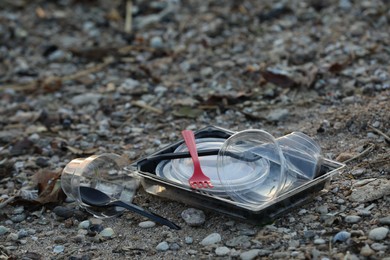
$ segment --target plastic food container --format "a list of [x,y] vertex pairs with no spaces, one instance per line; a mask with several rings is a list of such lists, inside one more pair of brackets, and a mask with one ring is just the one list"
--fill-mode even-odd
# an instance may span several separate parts
[[[316,170],[311,172],[308,180],[301,184],[298,181],[294,186],[274,197],[269,198],[262,203],[257,205],[252,203],[248,203],[244,200],[240,201],[234,200],[226,190],[222,183],[218,180],[218,173],[215,167],[211,170],[206,168],[205,172],[216,186],[215,189],[203,189],[195,190],[190,188],[187,181],[192,172],[185,168],[187,163],[178,159],[167,161],[159,161],[149,160],[145,157],[138,160],[125,168],[125,170],[140,177],[143,188],[150,194],[181,202],[196,207],[216,211],[249,222],[257,224],[264,224],[269,222],[295,208],[308,202],[314,197],[316,192],[322,190],[329,181],[331,177],[340,171],[345,165],[341,163],[323,158],[314,165],[311,163],[302,167],[306,168],[315,166]],[[217,148],[222,145],[223,141],[235,134],[233,131],[214,126],[210,126],[200,130],[195,133],[196,139],[211,140],[215,140],[215,147],[202,147],[202,143],[197,144],[198,150],[205,148]],[[183,139],[164,148],[149,156],[153,156],[168,153],[176,152],[184,150]],[[239,179],[240,175],[232,177],[229,181],[231,190],[242,189],[243,184],[249,185],[248,180],[244,179]],[[260,175],[255,170],[265,165],[255,165],[267,162],[255,162],[252,168],[249,166],[249,174],[245,175],[250,180],[251,174]],[[286,158],[288,164],[294,163],[292,155],[296,155],[295,151],[290,151]],[[200,159],[205,161],[209,160],[215,163],[216,156],[213,157],[207,156]],[[315,148],[307,150],[309,154],[313,153],[315,157],[319,151]],[[301,136],[294,136],[290,138],[284,139],[293,142],[297,138],[301,138]],[[286,145],[287,143],[280,142],[280,146]],[[190,158],[180,159],[181,160],[191,160]],[[203,169],[204,162],[200,161]],[[294,167],[294,171],[300,170]],[[243,197],[240,193],[239,199]]]

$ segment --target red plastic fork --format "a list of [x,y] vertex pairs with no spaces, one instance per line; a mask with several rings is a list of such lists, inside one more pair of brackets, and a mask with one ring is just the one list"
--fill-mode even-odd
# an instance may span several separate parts
[[206,176],[203,172],[201,168],[199,159],[197,151],[195,139],[193,131],[189,130],[182,130],[182,135],[190,153],[193,163],[194,167],[194,171],[193,174],[189,180],[189,184],[191,188],[195,189],[202,188],[211,188],[215,187],[211,184],[210,178]]

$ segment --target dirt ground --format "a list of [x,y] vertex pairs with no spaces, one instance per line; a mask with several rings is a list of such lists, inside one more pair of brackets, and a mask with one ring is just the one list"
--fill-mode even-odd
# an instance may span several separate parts
[[[390,65],[390,1],[315,0],[257,1],[216,0],[106,1],[78,0],[46,1],[7,0],[0,3],[0,253],[1,259],[245,259],[390,259]],[[313,200],[263,226],[250,224],[204,208],[205,219],[198,227],[190,226],[181,215],[192,206],[150,195],[140,188],[133,200],[139,205],[177,223],[183,229],[175,231],[163,226],[144,227],[146,219],[132,213],[98,221],[63,195],[59,180],[62,169],[73,159],[94,154],[115,153],[124,156],[133,162],[179,140],[183,129],[198,130],[210,124],[235,131],[249,129],[263,129],[277,137],[299,130],[314,138],[321,145],[323,157],[347,164],[325,189],[313,195]],[[207,236],[217,239],[208,244],[204,240]]]

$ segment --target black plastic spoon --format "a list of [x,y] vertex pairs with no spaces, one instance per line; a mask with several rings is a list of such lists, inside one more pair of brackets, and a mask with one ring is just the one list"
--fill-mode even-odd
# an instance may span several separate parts
[[89,187],[83,186],[79,187],[80,191],[81,200],[85,203],[92,206],[100,207],[115,206],[125,208],[133,212],[137,213],[150,219],[155,222],[160,224],[165,225],[173,229],[180,230],[181,228],[177,225],[170,221],[156,214],[149,212],[142,208],[138,206],[133,204],[129,204],[119,200],[111,201],[110,197],[102,191]]

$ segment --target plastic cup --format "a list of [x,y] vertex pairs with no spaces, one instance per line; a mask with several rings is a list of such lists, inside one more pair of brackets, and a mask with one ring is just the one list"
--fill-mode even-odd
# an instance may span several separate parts
[[[270,134],[262,130],[246,130],[237,133],[228,138],[221,148],[217,158],[217,168],[219,180],[221,184],[229,195],[235,201],[249,205],[258,205],[270,201],[283,192],[303,184],[316,176],[320,158],[320,147],[309,137],[302,133],[296,132],[276,139]],[[258,170],[256,176],[248,176],[248,172],[240,171],[246,164],[261,161],[259,165],[264,168]],[[235,185],[229,181],[232,175],[242,175],[242,178],[249,177],[250,181],[247,180],[245,187]]]
[[124,209],[119,207],[94,207],[83,202],[80,193],[80,187],[83,186],[94,188],[103,192],[113,199],[121,200],[130,204],[139,185],[139,181],[134,175],[130,174],[123,169],[125,164],[120,156],[115,154],[109,153],[110,154],[95,155],[85,158],[81,158],[75,159],[68,163],[62,172],[61,181],[62,188],[68,197],[76,201],[81,207],[85,209],[96,217],[103,218],[116,216],[122,213]]

